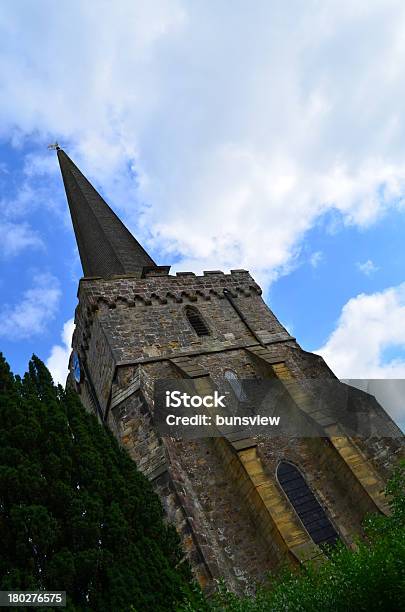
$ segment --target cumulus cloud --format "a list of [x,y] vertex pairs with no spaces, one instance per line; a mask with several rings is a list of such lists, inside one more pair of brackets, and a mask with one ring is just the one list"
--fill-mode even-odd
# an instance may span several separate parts
[[61,335],[62,345],[54,345],[51,349],[50,354],[46,362],[46,364],[56,384],[62,384],[64,387],[68,373],[68,366],[71,349],[71,345],[72,337],[75,325],[74,324],[74,319],[72,318],[64,323]]
[[357,266],[360,271],[367,276],[371,276],[371,275],[379,270],[379,267],[375,265],[373,261],[369,259],[368,260],[362,263],[358,262]]
[[323,356],[327,362],[340,378],[405,378],[405,357],[392,359],[388,361],[384,361],[384,351],[393,347],[405,351],[405,283],[396,287],[392,287],[380,292],[369,294],[362,293],[348,301],[343,308],[335,329],[323,346],[315,351]]
[[[43,145],[57,137],[120,212],[145,245],[159,253],[160,264],[177,259],[177,269],[248,267],[266,284],[287,270],[309,228],[324,214],[335,210],[345,223],[366,227],[380,218],[390,206],[402,207],[405,184],[404,122],[403,117],[405,46],[405,4],[399,0],[354,3],[348,0],[320,4],[315,0],[293,6],[277,2],[237,3],[230,8],[227,2],[210,3],[158,0],[152,3],[122,0],[119,10],[112,3],[100,0],[95,13],[93,4],[73,0],[62,9],[50,0],[21,6],[11,0],[1,3],[0,32],[2,43],[0,112],[2,117],[1,135],[20,147],[33,134]],[[30,159],[33,171],[46,171],[46,164]],[[97,27],[97,38],[87,35]]]
[[25,291],[20,302],[16,304],[12,305],[5,304],[2,308],[0,315],[0,337],[5,337],[11,340],[15,340],[26,339],[39,334],[43,332],[48,322],[55,317],[61,296],[61,292],[58,279],[50,274],[43,273],[34,275],[32,285],[29,289]]
[[[396,421],[405,425],[405,405],[403,398],[405,371],[405,283],[370,295],[362,293],[348,301],[343,308],[335,329],[324,345],[315,351],[321,355],[339,378],[346,379],[353,385],[373,393],[380,400]],[[394,351],[397,356],[386,358],[388,351]],[[389,383],[386,379],[393,379]]]

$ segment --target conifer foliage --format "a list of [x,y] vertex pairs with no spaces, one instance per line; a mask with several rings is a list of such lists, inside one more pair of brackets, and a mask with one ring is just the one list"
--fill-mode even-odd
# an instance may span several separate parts
[[163,522],[162,508],[147,479],[139,472],[131,459],[118,445],[112,435],[84,410],[74,392],[54,386],[51,376],[42,362],[34,356],[30,362],[28,372],[22,379],[13,375],[0,352],[0,590],[67,590],[69,610],[123,611],[174,610],[184,598],[190,579],[188,563],[181,563],[182,555],[175,530]]

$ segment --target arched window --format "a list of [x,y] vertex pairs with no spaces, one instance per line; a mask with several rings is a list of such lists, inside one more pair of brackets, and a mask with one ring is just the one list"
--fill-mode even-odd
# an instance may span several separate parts
[[209,330],[198,310],[198,309],[192,306],[187,306],[185,310],[186,315],[189,322],[198,336],[206,336],[210,334]]
[[225,370],[224,377],[231,387],[236,397],[240,401],[246,401],[247,397],[242,384],[236,373],[231,370]]
[[327,516],[324,510],[307,484],[304,478],[298,469],[293,465],[284,461],[278,465],[277,472],[278,481],[308,533],[316,544],[335,544],[339,538],[338,534]]

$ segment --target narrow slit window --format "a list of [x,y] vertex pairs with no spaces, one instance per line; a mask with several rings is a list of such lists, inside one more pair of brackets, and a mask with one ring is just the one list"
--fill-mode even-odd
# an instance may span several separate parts
[[339,537],[336,531],[324,510],[309,487],[301,473],[293,464],[284,461],[279,464],[277,471],[277,475],[278,481],[298,516],[315,544],[328,544],[333,545],[338,541]]
[[247,397],[242,384],[240,380],[234,371],[230,370],[225,370],[224,377],[231,387],[236,397],[240,401],[246,401]]
[[205,336],[210,335],[209,329],[204,321],[197,308],[192,307],[188,306],[190,307],[186,307],[186,315],[189,322],[198,336]]

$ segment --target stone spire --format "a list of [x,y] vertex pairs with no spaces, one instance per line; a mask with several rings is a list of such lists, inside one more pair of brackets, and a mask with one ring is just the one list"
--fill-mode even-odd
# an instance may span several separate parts
[[159,268],[148,254],[132,235],[100,195],[63,150],[55,145],[58,157],[82,265],[85,277],[98,277],[109,278],[115,275],[133,274],[141,278],[147,269]]

